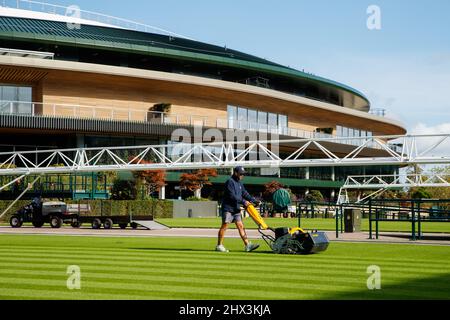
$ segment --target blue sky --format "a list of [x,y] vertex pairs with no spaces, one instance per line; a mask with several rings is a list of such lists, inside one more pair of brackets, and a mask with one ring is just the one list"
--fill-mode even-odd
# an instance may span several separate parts
[[[226,46],[262,57],[347,84],[365,93],[371,101],[374,108],[387,108],[389,116],[401,121],[414,133],[450,132],[450,18],[450,0],[425,1],[387,0],[314,0],[290,0],[272,1],[242,0],[214,1],[199,0],[129,1],[93,0],[49,1],[56,4],[77,5],[83,10],[95,11],[134,20],[167,29],[193,38],[197,40]],[[369,5],[378,5],[381,9],[382,30],[369,31],[366,26],[367,15],[366,10]]]

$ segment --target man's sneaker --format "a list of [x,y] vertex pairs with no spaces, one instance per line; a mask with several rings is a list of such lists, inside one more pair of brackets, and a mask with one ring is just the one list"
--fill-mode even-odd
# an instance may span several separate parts
[[251,252],[259,248],[260,245],[258,244],[254,244],[250,243],[245,247],[245,251],[247,252]]
[[227,253],[230,251],[228,250],[222,245],[218,245],[216,248],[217,253],[218,252],[222,252]]

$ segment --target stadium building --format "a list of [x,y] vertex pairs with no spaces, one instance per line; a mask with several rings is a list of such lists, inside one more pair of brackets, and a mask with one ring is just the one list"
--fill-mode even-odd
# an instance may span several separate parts
[[[228,48],[195,41],[177,35],[152,32],[145,26],[114,18],[100,19],[101,15],[76,18],[35,10],[0,7],[0,152],[63,148],[163,144],[172,143],[172,134],[178,128],[191,132],[216,128],[223,131],[233,129],[277,135],[282,139],[343,136],[350,139],[333,145],[333,152],[338,153],[354,149],[359,142],[351,137],[406,134],[406,130],[402,124],[374,111],[364,94],[344,84],[297,70]],[[347,176],[358,174],[392,174],[399,169],[394,167],[371,167],[348,168],[289,168],[278,170],[252,169],[245,182],[252,192],[262,192],[264,184],[275,179],[288,186],[300,196],[313,189],[321,190],[327,198],[333,198]],[[57,186],[51,190],[69,192],[72,197],[100,197],[99,193],[74,185],[59,190]],[[168,184],[164,193],[167,198],[178,198],[177,188],[180,172],[171,172],[167,174]],[[213,186],[204,190],[206,196],[220,197],[220,188]],[[223,183],[230,172],[220,170],[220,176],[212,180],[216,184]],[[365,148],[364,153],[368,155],[383,155],[383,150]],[[86,185],[98,185],[94,174]],[[280,152],[287,152],[290,147],[281,145]],[[318,156],[311,149],[305,156]]]

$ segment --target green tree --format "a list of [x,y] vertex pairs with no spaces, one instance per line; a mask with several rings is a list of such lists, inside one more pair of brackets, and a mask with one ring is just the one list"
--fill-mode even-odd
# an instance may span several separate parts
[[324,200],[323,194],[318,190],[312,190],[305,196],[305,200],[309,202],[323,202]]
[[278,190],[284,188],[284,186],[280,183],[277,181],[272,181],[264,185],[264,189],[263,196],[265,200],[271,202],[273,194]]
[[[436,188],[429,188],[427,189],[430,193],[432,196],[432,198],[439,199],[450,199],[450,188],[448,187],[440,187]],[[441,175],[447,182],[450,182],[450,166],[446,166],[442,167],[436,167],[431,170],[432,173]]]
[[425,188],[419,188],[415,190],[411,193],[411,198],[414,199],[430,199],[432,198],[432,194]]
[[111,194],[111,199],[116,200],[136,200],[137,194],[136,182],[125,180],[115,180],[112,187]]

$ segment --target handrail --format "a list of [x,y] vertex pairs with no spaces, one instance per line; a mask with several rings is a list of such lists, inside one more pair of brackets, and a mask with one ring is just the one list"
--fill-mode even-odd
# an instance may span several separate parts
[[0,48],[0,55],[21,56],[30,56],[38,58],[47,59],[54,59],[54,53],[48,52],[35,51],[23,50],[7,48]]
[[[0,101],[0,114],[41,116],[54,117],[66,117],[78,119],[94,119],[116,121],[128,121],[142,123],[156,123],[168,125],[176,125],[199,126],[222,129],[239,129],[249,131],[277,134],[297,138],[315,138],[324,139],[337,137],[336,135],[317,132],[288,127],[271,126],[254,122],[242,121],[224,118],[192,114],[181,114],[169,112],[149,111],[140,109],[105,106],[98,106],[67,104],[56,104],[37,102],[11,101]],[[355,137],[340,141],[340,143],[348,145],[357,146],[361,146],[361,140]],[[380,148],[376,143],[369,143],[367,147],[376,149]],[[401,145],[395,148],[401,151]]]
[[73,6],[66,7],[66,6],[52,4],[43,2],[28,0],[0,0],[0,6],[13,8],[31,11],[70,17],[68,14],[76,10],[76,13],[80,15],[73,18],[83,19],[124,29],[143,32],[151,32],[193,40],[185,36],[157,27],[126,19],[87,10],[82,10],[77,7]]
[[380,108],[374,108],[376,109],[371,109],[369,110],[369,114],[382,117],[386,117],[387,111],[386,109]]

